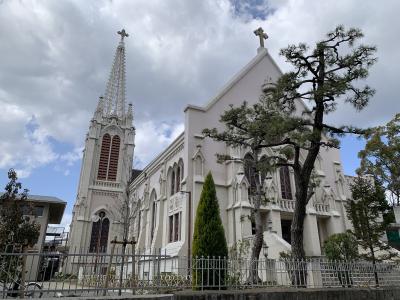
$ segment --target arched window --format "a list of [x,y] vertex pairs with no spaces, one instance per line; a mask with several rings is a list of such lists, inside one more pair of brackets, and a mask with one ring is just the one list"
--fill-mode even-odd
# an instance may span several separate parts
[[173,195],[175,192],[175,171],[173,170],[171,174],[171,184],[170,191],[170,195]]
[[244,157],[244,173],[250,185],[249,191],[249,195],[253,195],[256,188],[256,174],[257,174],[252,155],[248,154],[247,153]]
[[92,228],[89,252],[96,252],[103,253],[107,251],[108,238],[109,232],[109,227],[110,223],[108,218],[106,216],[105,212],[100,212],[98,216],[99,218],[97,221],[92,223]]
[[280,175],[281,193],[282,199],[286,199],[291,200],[293,199],[292,195],[291,186],[290,176],[289,167],[287,166],[283,166],[279,168]]
[[107,175],[109,158],[111,139],[109,134],[105,134],[102,139],[102,142],[100,156],[98,172],[98,179],[101,180],[105,180],[107,179]]
[[104,134],[102,141],[99,163],[98,174],[98,180],[104,180],[115,181],[117,176],[118,165],[120,146],[120,137],[117,135],[114,136],[111,142],[111,138],[109,134]]

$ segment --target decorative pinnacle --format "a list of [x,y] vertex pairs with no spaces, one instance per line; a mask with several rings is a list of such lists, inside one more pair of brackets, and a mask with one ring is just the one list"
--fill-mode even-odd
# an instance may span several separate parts
[[104,100],[103,96],[100,96],[99,99],[95,114],[95,115],[102,116],[104,108]]
[[112,68],[109,79],[107,85],[105,95],[104,112],[107,117],[113,115],[122,118],[125,114],[125,91],[126,87],[125,70],[125,51],[124,38],[129,36],[123,28],[122,30],[117,32],[122,37],[116,51]]
[[254,31],[254,34],[259,37],[260,43],[260,47],[263,48],[264,48],[264,40],[268,39],[268,35],[266,33],[265,34],[263,29],[264,28],[260,27]]
[[133,118],[133,112],[132,103],[129,103],[128,106],[127,117],[129,118]]

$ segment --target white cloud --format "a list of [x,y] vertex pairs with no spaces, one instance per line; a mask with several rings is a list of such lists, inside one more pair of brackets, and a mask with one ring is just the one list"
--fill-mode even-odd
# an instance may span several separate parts
[[60,155],[60,160],[66,162],[67,166],[72,166],[75,162],[80,160],[82,158],[82,154],[84,147],[77,147],[71,151],[70,151]]
[[387,121],[393,117],[394,113],[400,111],[396,94],[397,66],[396,62],[400,59],[399,52],[395,50],[400,47],[400,40],[394,38],[400,25],[397,13],[400,9],[400,2],[392,0],[386,1],[384,5],[379,5],[374,1],[348,1],[344,0],[326,1],[291,1],[273,2],[276,8],[275,13],[265,21],[265,27],[269,31],[270,38],[267,42],[273,57],[277,59],[278,63],[283,70],[288,70],[289,66],[278,55],[278,50],[289,44],[304,42],[308,43],[312,46],[317,41],[323,38],[325,34],[339,24],[343,24],[347,27],[358,27],[366,34],[362,42],[378,46],[378,62],[370,69],[370,77],[364,82],[376,89],[377,93],[366,109],[358,113],[348,104],[339,106],[337,111],[328,117],[329,121],[339,125],[346,123],[350,123],[357,126],[374,126]]
[[60,225],[65,228],[64,232],[69,232],[70,222],[71,224],[72,218],[72,214],[70,213],[64,213],[62,220]]
[[183,132],[184,128],[183,123],[173,124],[161,123],[157,124],[152,121],[148,121],[140,124],[136,129],[137,134],[135,144],[137,145],[135,149],[135,155],[134,168],[142,168],[149,162],[153,159],[174,140]]
[[[386,121],[400,108],[396,101],[398,51],[400,40],[396,39],[400,21],[397,15],[400,10],[400,1],[390,0],[379,6],[375,1],[352,1],[342,0],[312,1],[278,0],[262,1],[257,9],[269,3],[267,19],[251,19],[251,15],[259,16],[246,4],[235,10],[229,0],[183,1],[146,0],[128,1],[76,1],[0,1],[0,47],[2,51],[2,66],[0,70],[0,106],[2,110],[0,121],[0,169],[12,167],[20,169],[26,176],[37,167],[56,162],[66,164],[59,168],[67,172],[69,166],[79,161],[80,155],[77,151],[82,147],[89,122],[98,98],[104,91],[118,37],[115,32],[123,27],[132,35],[126,39],[127,59],[127,102],[133,102],[135,110],[135,125],[137,129],[136,153],[142,165],[152,159],[173,139],[167,133],[182,130],[183,109],[188,103],[203,105],[226,81],[255,55],[258,42],[252,31],[262,25],[269,36],[266,46],[284,71],[289,67],[278,55],[278,50],[290,43],[313,42],[340,23],[362,28],[366,36],[365,42],[377,44],[379,61],[373,68],[368,83],[377,89],[376,97],[364,112],[358,114],[344,106],[329,119],[337,124],[349,120],[360,126],[373,125]],[[56,149],[54,141],[68,145],[68,149]],[[30,131],[26,128],[33,116],[36,127]]]
[[45,130],[44,130],[36,123],[34,118],[28,116],[28,114],[15,105],[4,103],[0,97],[0,105],[3,109],[5,117],[0,119],[0,126],[2,133],[2,138],[0,141],[0,168],[7,168],[14,167],[17,171],[18,176],[21,178],[28,177],[33,169],[39,166],[47,164],[54,161],[58,156],[53,150]]

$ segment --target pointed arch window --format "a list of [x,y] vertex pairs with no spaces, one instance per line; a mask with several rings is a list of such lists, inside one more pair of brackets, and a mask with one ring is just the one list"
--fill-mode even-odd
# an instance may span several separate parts
[[89,252],[93,253],[94,252],[103,253],[107,251],[108,238],[109,232],[109,227],[110,223],[108,218],[106,216],[105,212],[100,212],[98,216],[99,218],[97,221],[92,223],[92,229],[90,243]]
[[150,238],[152,242],[155,234],[155,230],[157,222],[157,205],[156,201],[157,197],[155,192],[153,190],[152,196],[151,194],[152,204],[151,212],[152,212],[151,219]]
[[170,195],[173,195],[175,192],[175,171],[173,170],[171,174],[171,182],[170,191]]
[[280,175],[281,193],[282,199],[286,199],[291,200],[293,199],[292,195],[291,184],[289,168],[288,166],[283,166],[279,168]]
[[107,133],[103,135],[99,162],[98,175],[97,179],[101,180],[116,181],[117,175],[119,157],[120,145],[120,137],[116,134],[111,140],[111,136]]
[[151,232],[151,241],[153,240],[155,231],[156,223],[156,204],[153,200],[152,209],[152,215]]
[[180,191],[181,175],[181,168],[179,164],[177,168],[176,183],[176,192],[179,192]]

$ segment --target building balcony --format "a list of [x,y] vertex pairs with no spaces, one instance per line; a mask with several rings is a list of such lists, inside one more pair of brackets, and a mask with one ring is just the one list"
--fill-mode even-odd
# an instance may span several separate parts
[[286,211],[293,212],[295,207],[295,200],[281,199],[280,198],[277,202],[282,211]]
[[[278,205],[282,211],[291,212],[293,212],[295,207],[295,200],[281,199],[280,198],[277,202]],[[312,206],[318,214],[329,214],[330,210],[330,208],[329,204],[321,203],[313,203]]]
[[315,210],[316,210],[317,213],[321,214],[325,214],[329,213],[330,209],[330,208],[329,204],[319,203],[314,203],[313,205]]

